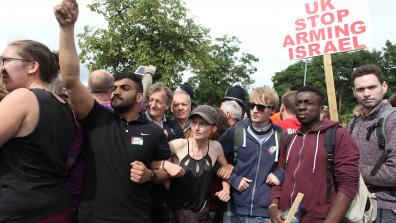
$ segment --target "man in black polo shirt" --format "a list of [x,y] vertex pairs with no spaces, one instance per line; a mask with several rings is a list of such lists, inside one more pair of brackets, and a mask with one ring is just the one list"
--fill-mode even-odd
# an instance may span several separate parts
[[[87,134],[88,147],[84,154],[86,158],[86,169],[78,215],[78,222],[151,222],[150,210],[151,206],[151,199],[150,190],[152,181],[159,181],[167,176],[164,170],[171,166],[170,162],[162,162],[166,165],[160,165],[161,161],[169,158],[170,152],[166,137],[162,129],[155,124],[147,120],[145,116],[139,114],[139,105],[143,97],[143,90],[140,77],[130,73],[119,73],[114,76],[114,84],[111,102],[114,112],[108,110],[98,104],[89,93],[87,89],[81,82],[79,76],[79,62],[74,41],[74,27],[78,14],[78,6],[76,0],[65,0],[55,8],[55,14],[60,27],[60,48],[59,53],[62,78],[69,95],[70,102],[77,117],[81,122]],[[163,169],[151,170],[146,167],[162,166]]]

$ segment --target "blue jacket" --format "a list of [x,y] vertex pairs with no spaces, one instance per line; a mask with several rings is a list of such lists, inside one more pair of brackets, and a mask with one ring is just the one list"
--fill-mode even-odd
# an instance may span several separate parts
[[[244,128],[244,143],[237,151],[237,161],[233,172],[228,182],[229,182],[234,189],[231,194],[231,209],[239,215],[269,217],[268,207],[270,199],[271,185],[265,183],[268,174],[272,172],[282,183],[284,176],[282,168],[274,172],[275,166],[276,166],[275,159],[276,153],[274,149],[277,144],[279,149],[279,138],[276,144],[276,131],[280,132],[283,137],[286,133],[279,126],[273,125],[272,128],[272,133],[269,138],[261,143],[253,136],[249,133],[248,128],[251,122],[250,120],[244,120],[241,123]],[[233,148],[235,133],[235,126],[225,131],[222,136],[218,139],[222,145],[226,156],[229,160],[233,160]],[[237,189],[243,177],[253,180],[246,191],[240,192]]]

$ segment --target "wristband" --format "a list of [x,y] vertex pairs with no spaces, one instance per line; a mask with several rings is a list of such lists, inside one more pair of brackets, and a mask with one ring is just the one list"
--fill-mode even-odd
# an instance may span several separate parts
[[268,208],[269,209],[272,207],[276,206],[276,208],[280,208],[279,207],[277,203],[273,203],[269,205]]

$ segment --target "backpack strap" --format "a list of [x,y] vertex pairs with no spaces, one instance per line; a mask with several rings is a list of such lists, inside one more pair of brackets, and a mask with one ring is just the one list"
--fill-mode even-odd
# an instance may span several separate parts
[[327,129],[325,133],[325,139],[324,146],[326,150],[327,154],[327,162],[326,191],[326,203],[330,205],[331,193],[331,179],[333,178],[334,158],[334,150],[336,138],[336,131],[338,127],[341,127],[338,125],[334,125]]
[[276,151],[275,158],[275,162],[278,162],[279,158],[280,145],[282,140],[285,136],[283,129],[278,129],[280,130],[275,130],[275,141],[277,149]]
[[377,124],[373,125],[376,130],[376,134],[378,145],[379,151],[380,149],[381,154],[378,160],[374,166],[371,172],[371,176],[375,176],[382,165],[385,162],[386,158],[385,144],[386,140],[385,135],[385,124],[387,120],[392,113],[396,111],[396,107],[392,107],[382,112],[379,118]]
[[237,124],[235,127],[234,139],[233,150],[233,164],[235,165],[237,161],[237,156],[239,148],[242,146],[245,140],[245,130],[242,125],[241,123],[237,123]]
[[353,134],[352,133],[357,121],[357,118],[360,116],[356,117],[355,117],[351,120],[351,124],[348,128],[348,130],[349,134]]
[[298,134],[297,133],[293,133],[291,134],[290,134],[286,136],[285,149],[288,149],[289,146],[294,137]]

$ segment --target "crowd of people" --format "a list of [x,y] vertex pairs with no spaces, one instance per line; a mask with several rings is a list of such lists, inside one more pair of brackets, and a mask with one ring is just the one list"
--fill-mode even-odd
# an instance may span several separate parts
[[[59,52],[53,53],[43,44],[30,40],[20,40],[10,43],[0,55],[0,69],[3,83],[0,94],[0,222],[70,223],[75,222],[87,223],[116,222],[193,223],[214,222],[235,223],[284,222],[298,193],[305,194],[292,221],[306,223],[327,222],[325,223],[348,222],[345,217],[360,187],[359,182],[360,176],[377,200],[376,215],[370,220],[380,223],[396,222],[396,124],[395,95],[384,100],[388,87],[379,67],[370,64],[360,66],[351,72],[353,93],[359,103],[354,110],[354,117],[346,128],[327,118],[324,94],[315,86],[303,86],[296,91],[286,92],[281,98],[272,87],[257,87],[247,96],[247,91],[238,84],[227,90],[221,104],[214,107],[207,105],[194,105],[194,89],[187,83],[183,83],[173,92],[162,83],[152,83],[156,68],[152,65],[146,66],[142,75],[125,71],[112,74],[103,69],[90,72],[87,88],[80,80],[80,64],[75,45],[74,27],[78,16],[77,0],[64,0],[54,8],[60,31]],[[61,87],[53,87],[55,82],[59,84],[58,74],[61,74]]]

